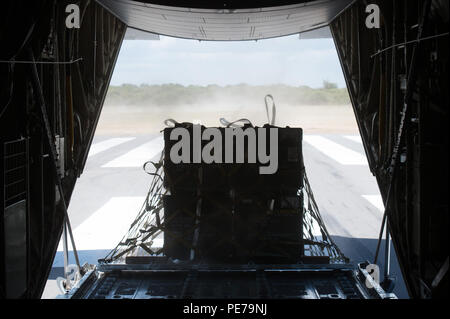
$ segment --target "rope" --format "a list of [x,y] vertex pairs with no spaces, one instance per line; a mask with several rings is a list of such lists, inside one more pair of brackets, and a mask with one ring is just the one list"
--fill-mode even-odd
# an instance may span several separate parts
[[[267,95],[266,95],[264,100],[265,100],[266,113],[267,115],[268,124],[273,125],[271,126],[275,125],[276,112],[276,108],[273,96],[269,94]],[[269,112],[268,98],[269,99],[272,101],[272,119],[270,119]]]
[[228,121],[224,118],[220,118],[220,123],[228,128],[231,127],[237,128],[242,127],[235,124],[241,122],[245,124],[249,124],[252,127],[254,127],[250,120],[243,118],[244,119],[239,119],[235,121],[231,122]]
[[373,58],[378,55],[384,52],[392,49],[398,47],[410,44],[417,43],[424,41],[430,40],[441,37],[447,36],[449,35],[448,31],[447,33],[444,33],[436,35],[425,37],[409,41],[397,44],[390,46],[378,51],[370,56]]
[[50,64],[54,65],[63,64],[72,64],[83,60],[83,58],[78,58],[78,59],[67,61],[38,61],[14,60],[0,60],[0,63],[17,64]]
[[[272,125],[273,126],[275,125],[276,113],[276,107],[273,96],[269,94],[267,95],[266,95],[264,99],[268,124]],[[235,124],[241,122],[245,124],[249,124],[252,127],[254,127],[250,120],[244,118],[231,122],[227,120],[224,118],[220,118],[220,123],[227,128],[232,127],[236,128],[240,127],[242,127]],[[269,111],[269,106],[268,101],[271,100],[272,104],[272,119],[270,118]]]
[[[165,125],[169,127],[173,127],[179,124],[178,122],[173,119],[166,119],[164,122]],[[170,122],[171,124],[172,122],[173,126],[169,125]]]

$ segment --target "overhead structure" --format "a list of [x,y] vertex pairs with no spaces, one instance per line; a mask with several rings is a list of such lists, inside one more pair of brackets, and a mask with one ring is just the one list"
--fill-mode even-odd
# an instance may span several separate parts
[[126,32],[125,35],[124,40],[159,40],[160,38],[158,34],[156,34],[139,30],[132,28],[128,27]]
[[[13,0],[4,2],[0,14],[0,165],[0,246],[0,297],[36,298],[42,294],[62,232],[66,211],[77,178],[82,174],[115,64],[127,27],[158,34],[198,40],[255,40],[300,33],[329,25],[338,53],[371,171],[376,177],[387,208],[385,216],[408,290],[412,297],[448,297],[448,115],[449,105],[448,76],[448,0],[355,0],[277,1],[276,7],[268,1],[174,1],[86,0],[78,1],[81,13],[79,29],[66,27],[66,7],[72,0]],[[367,28],[367,4],[376,4],[380,10],[380,28]]]
[[309,31],[306,31],[299,34],[299,38],[302,40],[315,39],[331,39],[332,35],[329,26],[325,26],[320,28]]
[[224,1],[225,6],[217,7],[216,2],[212,1],[203,8],[182,7],[181,3],[176,7],[156,4],[152,1],[108,0],[98,0],[104,7],[129,26],[137,29],[163,35],[190,39],[220,41],[256,40],[296,34],[313,29],[319,28],[327,25],[353,1],[351,0],[337,0],[299,1],[295,4],[275,6],[265,7],[259,7],[258,1],[254,1],[254,7],[236,8]]

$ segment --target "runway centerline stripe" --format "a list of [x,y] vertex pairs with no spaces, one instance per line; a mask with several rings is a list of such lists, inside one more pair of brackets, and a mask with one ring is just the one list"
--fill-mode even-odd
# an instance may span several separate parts
[[150,160],[159,153],[161,152],[164,146],[164,142],[163,137],[160,136],[134,149],[119,157],[118,157],[102,166],[107,168],[114,167],[141,167],[145,162]]
[[338,144],[324,137],[315,135],[305,135],[304,140],[309,144],[323,153],[334,160],[343,165],[368,165],[367,159],[361,154],[348,148]]
[[88,157],[93,156],[106,150],[132,140],[136,138],[134,137],[129,137],[125,138],[111,138],[101,142],[96,143],[91,145],[89,152]]
[[[74,230],[74,238],[77,250],[87,250],[112,249],[117,245],[128,230],[131,224],[137,215],[146,197],[113,197]],[[62,239],[57,249],[62,252]],[[69,250],[72,250],[70,242],[69,243]]]
[[344,137],[357,143],[362,144],[362,141],[361,136],[357,135],[348,135],[344,136]]
[[383,201],[381,195],[362,195],[362,197],[366,199],[368,201],[379,210],[379,211],[384,212],[384,206]]

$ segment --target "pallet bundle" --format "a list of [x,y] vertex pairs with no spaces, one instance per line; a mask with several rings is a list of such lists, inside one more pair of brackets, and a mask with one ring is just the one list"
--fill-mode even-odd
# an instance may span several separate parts
[[[164,185],[170,195],[163,197],[164,215],[164,251],[167,256],[178,259],[187,260],[219,262],[262,262],[266,263],[295,262],[299,260],[303,253],[302,231],[303,207],[302,193],[304,170],[302,151],[302,128],[279,128],[268,125],[261,128],[255,128],[247,125],[240,129],[244,131],[253,130],[257,147],[261,147],[260,139],[262,134],[266,134],[266,151],[271,150],[269,143],[274,143],[269,137],[269,129],[277,129],[277,154],[271,154],[277,158],[277,170],[272,174],[261,174],[260,166],[269,165],[258,159],[251,161],[251,140],[247,136],[243,145],[244,157],[239,160],[237,155],[238,151],[236,136],[231,142],[234,153],[231,162],[224,148],[216,156],[217,162],[206,163],[193,153],[204,148],[211,140],[195,140],[207,129],[202,126],[195,126],[189,123],[182,123],[164,130],[165,149],[164,154]],[[180,127],[185,129],[188,134],[189,153],[184,162],[174,162],[171,156],[171,150],[179,141],[170,139],[172,131]],[[221,146],[226,145],[226,130],[232,130],[236,128],[217,128],[216,132],[220,132]]]

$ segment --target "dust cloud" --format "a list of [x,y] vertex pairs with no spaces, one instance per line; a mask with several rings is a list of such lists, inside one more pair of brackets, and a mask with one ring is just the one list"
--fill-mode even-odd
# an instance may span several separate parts
[[97,134],[106,135],[121,135],[154,134],[159,132],[165,128],[164,120],[173,119],[179,122],[197,122],[209,127],[220,126],[219,118],[226,118],[229,122],[244,118],[250,120],[254,126],[262,126],[268,122],[264,100],[265,94],[273,94],[276,106],[276,125],[282,127],[286,126],[303,128],[305,133],[346,133],[350,134],[359,132],[357,126],[351,104],[331,104],[321,105],[320,103],[312,105],[285,95],[262,91],[260,92],[240,92],[224,94],[216,93],[194,99],[186,97],[186,102],[179,98],[173,103],[155,103],[155,101],[127,103],[109,98],[105,102],[97,129]]

